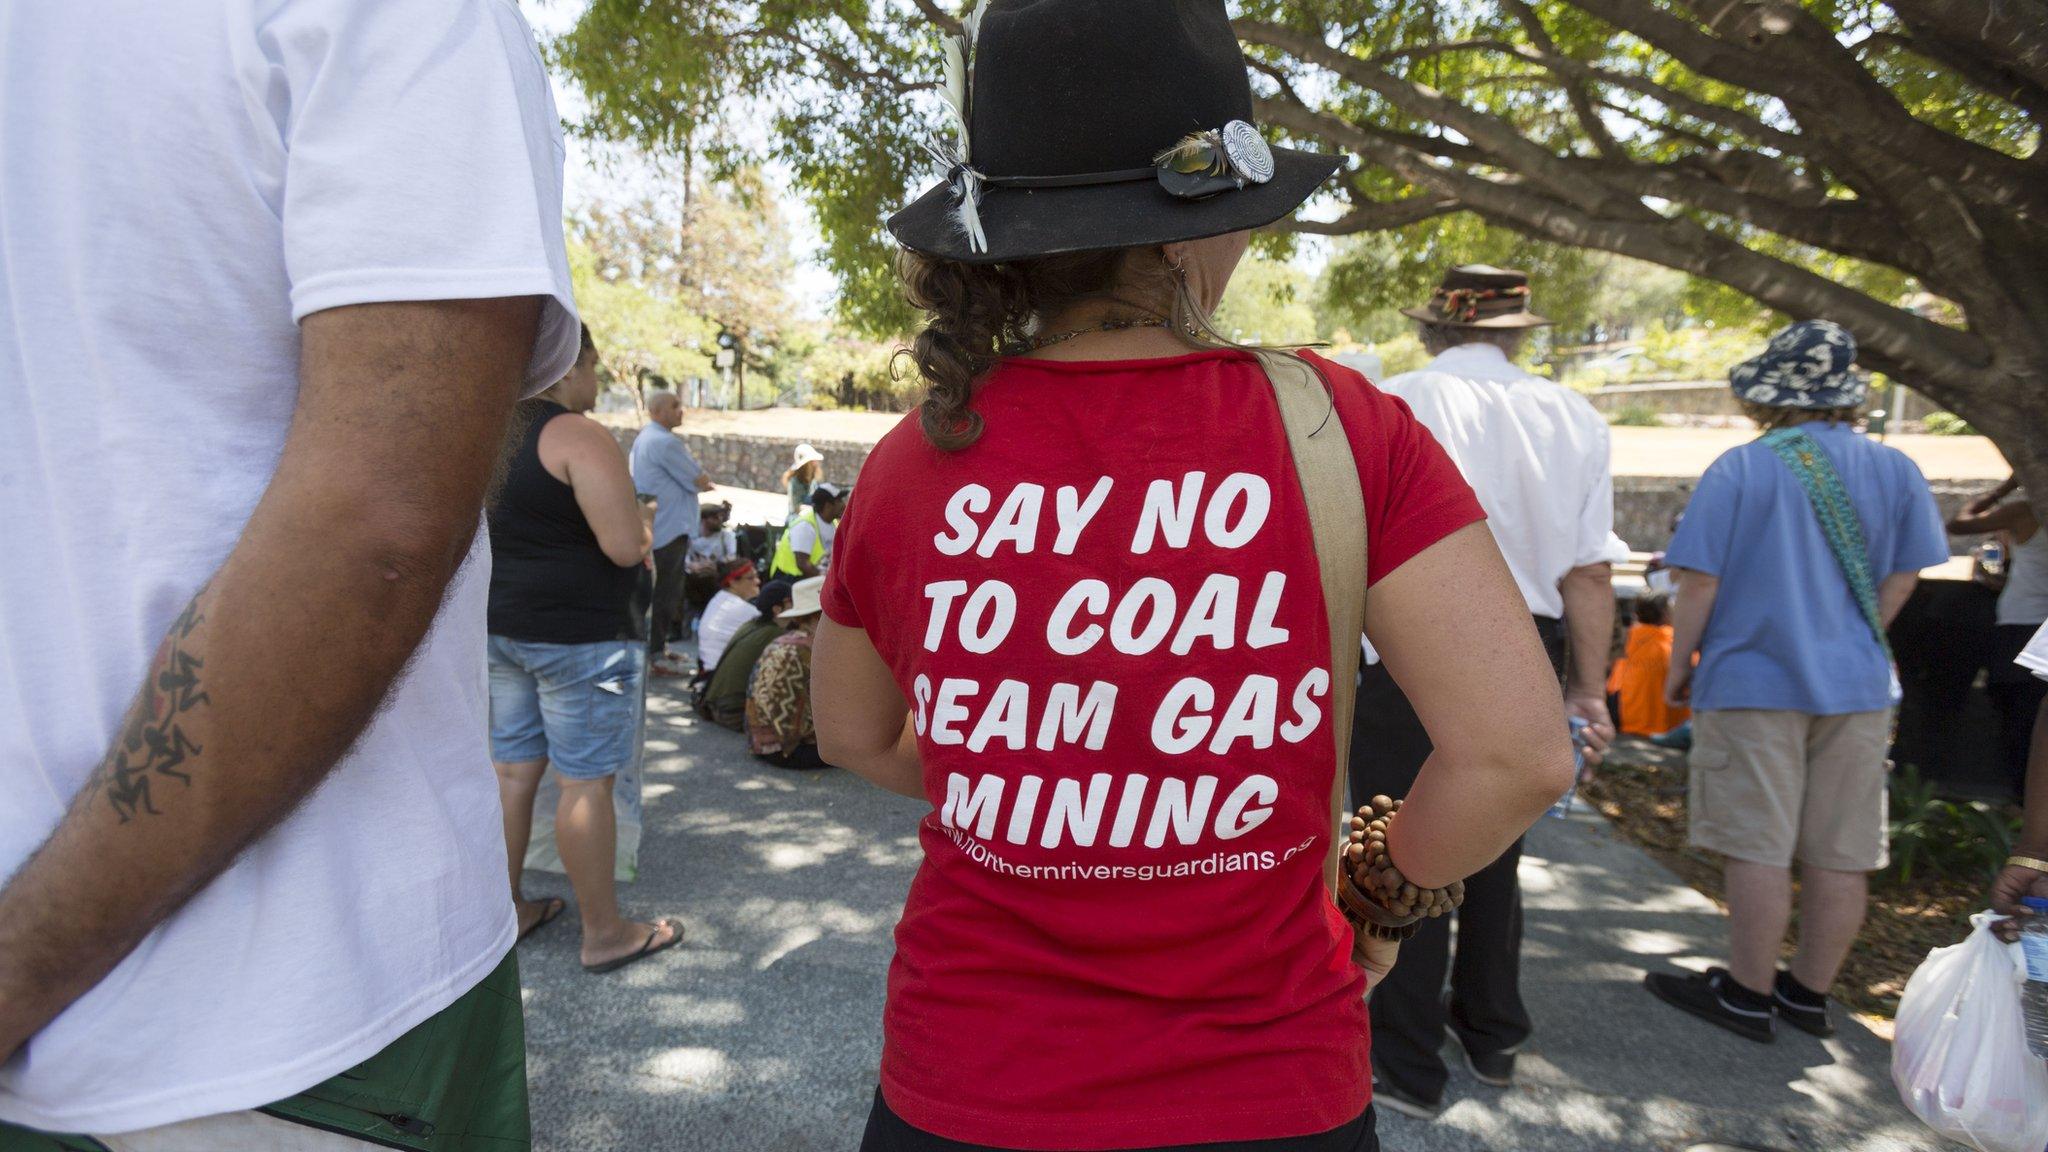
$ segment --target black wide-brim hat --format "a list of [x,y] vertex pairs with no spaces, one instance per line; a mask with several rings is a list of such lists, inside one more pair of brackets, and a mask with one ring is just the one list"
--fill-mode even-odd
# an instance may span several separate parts
[[[890,218],[888,228],[903,246],[936,257],[980,265],[1067,253],[1176,243],[1260,227],[1289,215],[1337,170],[1343,158],[1267,146],[1252,125],[1253,103],[1244,59],[1221,0],[991,0],[969,20],[962,81],[969,145],[942,183]],[[963,200],[978,192],[977,209],[963,214]],[[1162,156],[1182,145],[1178,161],[1162,162]]]

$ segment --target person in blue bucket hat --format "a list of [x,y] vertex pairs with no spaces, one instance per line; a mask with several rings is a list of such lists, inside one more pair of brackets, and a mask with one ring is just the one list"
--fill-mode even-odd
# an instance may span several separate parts
[[1764,410],[1749,413],[1761,426],[1774,427],[1784,422],[1771,414],[1784,411],[1836,413],[1836,422],[1851,415],[1866,397],[1866,378],[1854,369],[1857,347],[1852,333],[1832,321],[1814,320],[1793,324],[1774,335],[1764,353],[1736,366],[1730,373],[1731,387],[1744,407]]
[[[1721,456],[1703,475],[1666,554],[1678,580],[1667,696],[1695,709],[1688,814],[1690,844],[1723,854],[1730,921],[1729,965],[1697,973],[1656,972],[1645,980],[1650,992],[1686,1012],[1758,1042],[1773,1042],[1780,1019],[1818,1037],[1833,1034],[1827,994],[1865,915],[1867,875],[1887,861],[1885,772],[1895,685],[1886,630],[1923,570],[1949,556],[1942,522],[1925,478],[1906,455],[1863,436],[1855,423],[1868,386],[1854,366],[1857,343],[1839,323],[1809,319],[1776,333],[1762,353],[1731,370],[1731,388],[1762,436]],[[1797,953],[1783,971],[1777,963],[1792,911],[1792,864],[1800,866],[1800,929]]]

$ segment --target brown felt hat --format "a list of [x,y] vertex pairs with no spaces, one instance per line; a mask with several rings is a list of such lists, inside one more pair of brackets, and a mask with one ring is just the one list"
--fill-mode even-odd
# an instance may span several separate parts
[[1529,310],[1529,278],[1526,272],[1480,264],[1456,266],[1448,271],[1426,306],[1400,309],[1403,315],[1428,323],[1462,327],[1497,329],[1518,329],[1548,326],[1553,322]]

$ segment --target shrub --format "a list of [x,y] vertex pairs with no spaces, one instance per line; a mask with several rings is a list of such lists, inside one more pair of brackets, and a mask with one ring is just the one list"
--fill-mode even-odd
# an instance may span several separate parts
[[1980,434],[1961,417],[1949,412],[1937,412],[1929,415],[1923,421],[1926,432],[1931,435],[1950,436],[1972,436]]
[[1976,801],[1960,802],[1937,797],[1933,784],[1921,778],[1915,766],[1905,765],[1894,772],[1890,789],[1888,831],[1892,857],[1884,876],[1901,883],[1911,882],[1917,870],[1971,881],[1988,880],[2001,866],[2011,852],[2019,830],[2019,820],[2003,808]]
[[1661,427],[1662,423],[1658,410],[1651,405],[1640,403],[1631,403],[1609,413],[1608,420],[1611,425],[1627,427]]

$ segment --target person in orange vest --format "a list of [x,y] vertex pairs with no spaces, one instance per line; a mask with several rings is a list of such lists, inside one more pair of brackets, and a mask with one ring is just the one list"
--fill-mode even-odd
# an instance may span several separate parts
[[1609,681],[1609,695],[1619,696],[1618,724],[1620,733],[1647,737],[1660,735],[1678,727],[1690,717],[1690,709],[1669,704],[1664,697],[1663,689],[1672,653],[1674,630],[1669,620],[1669,599],[1661,593],[1645,593],[1634,602],[1634,620],[1628,632],[1623,656],[1615,662]]

